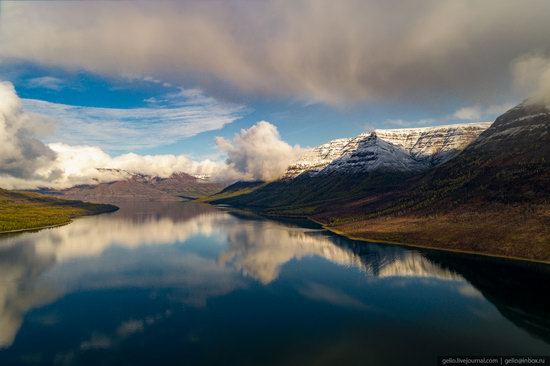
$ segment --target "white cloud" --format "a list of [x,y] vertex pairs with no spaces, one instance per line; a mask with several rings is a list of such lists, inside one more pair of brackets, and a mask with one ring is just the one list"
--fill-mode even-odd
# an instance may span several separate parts
[[65,187],[80,184],[110,181],[121,177],[111,172],[100,171],[96,168],[119,169],[131,172],[148,174],[154,176],[167,177],[176,172],[184,172],[192,174],[216,175],[218,171],[224,168],[224,164],[208,160],[195,161],[184,155],[174,155],[170,154],[160,155],[142,155],[131,153],[113,157],[97,147],[85,146],[74,146],[58,143],[48,145],[57,155],[56,162],[49,168],[63,171],[63,175],[58,180],[50,182],[50,185]]
[[520,58],[514,63],[513,68],[514,81],[517,87],[530,96],[531,101],[536,102],[542,102],[550,105],[550,58],[540,54],[530,54]]
[[61,142],[72,145],[94,145],[111,152],[125,152],[165,145],[208,131],[217,130],[241,117],[245,110],[243,106],[220,102],[216,99],[204,96],[199,90],[181,90],[180,92],[168,95],[163,98],[154,100],[151,107],[123,109],[76,106],[46,102],[41,100],[23,99],[23,105],[27,111],[49,118],[57,123],[56,132],[48,138],[48,142]]
[[453,117],[463,120],[475,120],[481,118],[482,113],[481,112],[481,107],[478,105],[474,105],[476,106],[465,107],[458,110],[453,114]]
[[[33,189],[39,187],[49,187],[58,189],[65,188],[80,184],[93,184],[121,179],[128,176],[123,172],[106,171],[100,169],[118,169],[133,173],[142,173],[154,176],[167,177],[176,172],[185,172],[189,174],[198,174],[211,176],[215,179],[224,180],[225,176],[222,172],[227,168],[225,164],[209,160],[195,161],[184,155],[142,155],[130,153],[114,157],[108,154],[98,147],[68,145],[60,143],[53,143],[46,146],[56,158],[37,168],[29,179],[21,176],[8,173],[1,174],[4,169],[0,160],[0,187],[8,189]],[[18,163],[23,166],[30,163],[24,159]],[[239,175],[232,175],[233,179],[238,179]]]
[[27,80],[27,87],[34,88],[42,88],[57,91],[61,90],[64,86],[65,83],[60,79],[55,77],[48,76],[38,77]]
[[233,140],[228,140],[222,137],[217,137],[216,142],[220,150],[226,153],[228,158],[226,162],[230,170],[234,170],[241,178],[246,179],[272,180],[280,177],[285,171],[289,164],[297,160],[301,150],[298,145],[293,147],[281,139],[276,126],[266,121],[262,121],[247,129],[242,129],[239,133],[234,136]]
[[472,121],[476,120],[478,121],[482,119],[493,119],[506,111],[511,108],[516,104],[513,103],[506,103],[502,104],[490,105],[486,107],[477,104],[461,108],[459,109],[448,118],[455,119]]
[[54,177],[59,173],[55,171],[50,171],[48,175],[38,175],[37,170],[52,163],[55,158],[55,154],[51,149],[35,138],[35,134],[39,132],[43,132],[44,125],[40,119],[23,112],[20,101],[16,94],[12,83],[0,82],[0,176],[7,175],[24,179],[48,179]]
[[433,126],[445,124],[461,123],[458,121],[464,121],[465,123],[490,121],[494,121],[496,117],[502,114],[516,105],[518,103],[503,103],[501,104],[494,104],[487,106],[483,106],[480,104],[476,104],[458,109],[453,113],[448,115],[444,115],[438,118],[429,118],[417,120],[389,119],[384,122],[386,124],[405,128],[406,127],[420,127]]

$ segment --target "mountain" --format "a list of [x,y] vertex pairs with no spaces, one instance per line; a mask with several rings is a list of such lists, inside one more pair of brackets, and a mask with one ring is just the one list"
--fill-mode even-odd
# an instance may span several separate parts
[[[320,159],[296,163],[289,170],[295,173],[298,165],[304,170],[298,174],[261,186],[253,192],[218,201],[228,204],[247,207],[267,214],[308,216],[322,222],[331,230],[360,239],[385,241],[440,248],[550,261],[550,107],[525,102],[501,115],[491,126],[484,124],[468,129],[446,126],[444,131],[435,129],[379,130],[369,135],[360,135],[358,142],[328,143],[331,157],[341,155],[330,162],[319,164]],[[318,152],[327,151],[326,147],[318,148]]]
[[524,102],[497,118],[491,127],[484,132],[460,154],[459,158],[437,167],[423,178],[419,192],[425,192],[429,195],[437,192],[442,196],[452,197],[461,201],[471,200],[507,203],[533,202],[550,199],[550,107]]
[[117,207],[110,205],[102,205],[66,200],[50,197],[36,193],[11,191],[0,189],[0,232],[31,229],[54,225],[58,225],[70,222],[73,218],[81,216],[114,211]]
[[232,202],[229,197],[215,197],[221,199],[228,199],[226,203],[244,205],[263,210],[291,213],[323,211],[322,207],[346,199],[351,200],[396,189],[410,178],[453,158],[492,124],[478,123],[421,128],[378,130],[347,139],[337,139],[310,150],[299,160],[288,168],[282,179],[257,188],[255,192],[241,195]]
[[122,177],[122,179],[110,182],[93,185],[81,185],[62,190],[50,190],[42,192],[66,198],[99,203],[115,203],[135,201],[152,201],[156,202],[179,201],[183,199],[194,199],[201,196],[214,194],[222,189],[223,185],[210,182],[202,178],[198,178],[182,172],[173,174],[167,178],[123,171],[117,171]]
[[380,169],[400,171],[415,170],[424,170],[452,159],[489,127],[492,123],[476,123],[420,128],[396,129],[378,129],[370,133],[364,133],[352,138],[334,140],[308,151],[296,162],[289,167],[284,175],[284,179],[291,179],[303,174],[310,176],[337,171],[341,173],[358,173]]
[[378,136],[376,132],[373,133],[360,141],[354,151],[332,161],[323,169],[317,174],[324,175],[335,173],[338,174],[359,174],[374,171],[394,171],[398,172],[413,171],[418,171],[424,169],[425,165],[423,161],[415,159],[407,150],[400,146],[384,140]]

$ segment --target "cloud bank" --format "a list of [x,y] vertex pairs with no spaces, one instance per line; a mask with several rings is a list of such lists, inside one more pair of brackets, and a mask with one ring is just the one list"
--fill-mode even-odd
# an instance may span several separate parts
[[[125,177],[124,173],[103,170],[98,168],[114,169],[163,177],[167,177],[176,172],[182,172],[211,176],[214,180],[226,182],[242,179],[276,179],[282,174],[290,162],[297,158],[300,151],[298,146],[292,147],[281,139],[275,126],[267,122],[263,121],[238,133],[232,141],[219,137],[217,143],[221,151],[228,157],[226,162],[209,160],[195,161],[184,155],[167,154],[163,155],[143,155],[132,153],[113,156],[104,151],[100,146],[84,145],[73,145],[59,142],[46,144],[37,139],[51,129],[50,121],[34,113],[27,113],[11,83],[0,83],[0,187],[11,189],[32,189],[40,187],[64,188],[79,184],[92,184],[111,181]],[[173,133],[171,127],[164,125],[164,129],[157,125],[161,139],[165,134]],[[111,113],[126,115],[121,109]],[[67,128],[69,121],[61,123],[63,129]],[[64,115],[60,114],[55,120],[63,120]],[[153,127],[149,129],[148,134],[156,133]],[[116,130],[106,130],[106,133],[115,134]],[[97,123],[102,124],[101,118]]]
[[133,73],[171,81],[200,83],[209,93],[226,91],[226,95],[233,95],[235,89],[250,95],[271,95],[332,103],[393,98],[424,101],[427,105],[448,96],[486,105],[496,102],[494,96],[509,88],[511,62],[535,50],[548,53],[550,48],[548,41],[550,2],[543,0],[488,0],[484,1],[424,0],[415,1],[313,0],[271,0],[254,2],[237,0],[230,2],[208,1],[158,2],[14,2],[2,3],[0,30],[0,57],[109,74]]

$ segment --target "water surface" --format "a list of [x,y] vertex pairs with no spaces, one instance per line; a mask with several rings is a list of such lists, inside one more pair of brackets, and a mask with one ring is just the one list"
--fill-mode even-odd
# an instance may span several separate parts
[[127,205],[115,213],[79,219],[65,226],[28,233],[0,236],[0,365],[38,364],[55,365],[358,365],[435,365],[438,355],[550,354],[550,272],[547,266],[357,242],[341,238],[305,222],[275,221],[192,203]]

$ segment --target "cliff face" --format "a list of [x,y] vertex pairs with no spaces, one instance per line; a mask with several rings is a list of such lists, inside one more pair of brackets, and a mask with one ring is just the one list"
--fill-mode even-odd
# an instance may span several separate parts
[[443,163],[451,159],[462,151],[485,131],[492,123],[477,123],[421,128],[399,129],[379,129],[369,133],[364,133],[352,138],[334,140],[307,151],[300,160],[290,166],[284,176],[285,180],[304,174],[310,176],[337,172],[353,174],[376,170],[399,171],[420,171]]

